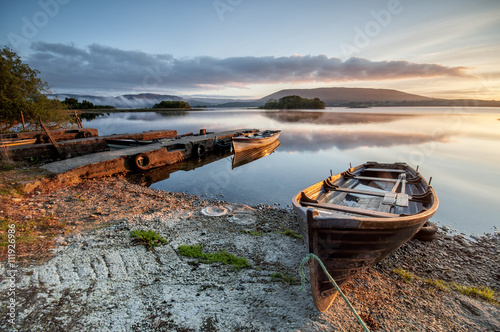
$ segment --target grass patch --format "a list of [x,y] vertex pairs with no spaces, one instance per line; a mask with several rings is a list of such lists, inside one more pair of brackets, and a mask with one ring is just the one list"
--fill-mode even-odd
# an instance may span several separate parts
[[449,290],[445,282],[441,280],[437,279],[433,279],[427,278],[425,280],[424,278],[424,283],[425,283],[433,287],[438,290],[445,291]]
[[488,287],[484,286],[468,286],[460,285],[456,283],[451,283],[450,286],[451,288],[460,292],[465,295],[473,297],[480,298],[494,304],[499,305],[499,303],[496,299],[495,292]]
[[271,281],[281,281],[287,284],[292,285],[296,285],[299,283],[297,279],[297,278],[291,276],[285,275],[280,274],[282,273],[276,272],[271,274]]
[[7,256],[9,241],[9,229],[14,230],[15,240],[16,260],[21,261],[25,259],[33,258],[37,260],[42,259],[47,256],[47,249],[53,245],[53,240],[55,237],[68,232],[65,222],[57,220],[54,216],[50,215],[45,217],[17,220],[7,216],[0,219],[0,261],[6,260]]
[[53,237],[66,229],[66,223],[55,220],[54,216],[44,216],[46,217],[39,218],[27,219],[19,221],[15,221],[9,217],[0,218],[0,246],[5,246],[8,244],[7,237],[7,232],[10,225],[14,224],[16,239],[16,244],[28,243],[38,239],[41,232],[43,232],[46,237]]
[[396,268],[398,269],[392,269],[392,272],[397,274],[406,282],[410,284],[415,277],[415,275],[411,272],[407,271],[400,267]]
[[291,230],[287,229],[282,231],[278,231],[275,233],[281,234],[297,239],[301,239],[303,238],[302,235],[299,234]]
[[23,192],[19,189],[15,187],[10,185],[8,185],[0,187],[0,196],[13,196],[15,197],[22,196]]
[[149,251],[160,245],[167,244],[169,241],[162,237],[157,233],[152,230],[135,230],[130,232],[130,236],[134,238],[132,241],[137,245],[145,245]]
[[499,295],[495,293],[495,291],[485,286],[469,286],[461,285],[455,282],[447,283],[439,279],[422,278],[414,275],[413,273],[405,270],[400,267],[396,269],[392,269],[392,272],[397,274],[406,282],[410,283],[413,279],[421,281],[426,284],[433,287],[435,289],[443,291],[450,291],[454,290],[459,292],[467,296],[472,297],[479,298],[497,306],[500,306],[500,303],[498,299]]
[[8,171],[13,170],[17,167],[13,164],[11,163],[2,162],[1,164],[0,162],[0,170],[3,171]]
[[180,245],[178,248],[180,254],[187,257],[195,258],[199,258],[198,262],[203,263],[210,264],[217,263],[221,263],[225,265],[230,265],[235,268],[239,270],[246,267],[250,266],[246,258],[242,257],[238,257],[225,251],[225,250],[219,252],[211,253],[205,253],[202,251],[203,245]]

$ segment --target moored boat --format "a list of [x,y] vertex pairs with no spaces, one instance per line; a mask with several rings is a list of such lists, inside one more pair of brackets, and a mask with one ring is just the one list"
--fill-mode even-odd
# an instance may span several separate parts
[[281,130],[276,130],[274,131],[268,130],[262,131],[249,133],[234,137],[232,138],[233,148],[235,152],[237,152],[249,149],[252,149],[268,145],[272,143],[277,140],[281,133]]
[[[436,211],[439,203],[435,191],[419,172],[404,163],[384,163],[368,162],[329,177],[303,190],[293,197],[292,204],[297,215],[300,228],[309,252],[319,257],[334,280],[340,285],[359,273],[376,264],[414,236]],[[317,309],[322,312],[327,310],[338,294],[317,261],[313,261],[310,265],[311,286],[314,303]]]

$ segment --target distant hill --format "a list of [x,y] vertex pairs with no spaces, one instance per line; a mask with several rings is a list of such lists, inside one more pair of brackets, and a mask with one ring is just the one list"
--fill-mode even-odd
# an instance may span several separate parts
[[67,97],[76,99],[80,102],[86,100],[96,105],[110,105],[120,109],[149,108],[162,101],[186,101],[193,107],[200,105],[205,105],[209,107],[258,107],[264,105],[270,98],[278,99],[285,96],[294,95],[309,99],[320,98],[328,107],[389,106],[481,106],[500,107],[500,101],[463,100],[437,99],[390,89],[355,88],[335,87],[328,88],[302,89],[288,89],[279,91],[259,99],[247,100],[223,98],[215,98],[206,97],[194,98],[171,95],[165,95],[148,93],[123,95],[114,97],[107,97],[71,94],[55,94],[50,96],[63,100]]
[[333,87],[329,88],[301,89],[285,89],[266,96],[257,100],[242,102],[231,102],[217,106],[232,107],[257,107],[265,104],[270,99],[278,99],[286,96],[297,95],[303,98],[313,99],[318,98],[324,102],[328,106],[346,106],[358,104],[369,104],[370,106],[383,103],[390,104],[407,102],[428,103],[435,101],[436,99],[431,98],[414,94],[411,94],[396,90],[386,89],[358,88]]
[[299,95],[300,97],[312,99],[313,98],[318,98],[328,104],[356,102],[381,102],[390,101],[394,102],[407,101],[428,101],[433,99],[431,98],[403,92],[397,90],[385,89],[357,88],[333,87],[331,88],[299,89],[292,89],[282,90],[261,98],[259,101],[266,102],[271,98],[278,99],[290,95]]

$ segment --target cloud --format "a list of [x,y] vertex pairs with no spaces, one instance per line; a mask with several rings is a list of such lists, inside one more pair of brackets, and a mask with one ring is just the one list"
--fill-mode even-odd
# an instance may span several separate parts
[[229,86],[244,88],[252,84],[301,83],[320,83],[373,80],[387,80],[444,76],[465,76],[466,67],[449,67],[437,64],[423,64],[404,61],[372,61],[356,57],[343,61],[338,58],[329,58],[325,55],[316,55],[279,57],[267,56],[230,57],[222,59],[206,56],[200,56],[189,58],[176,58],[168,54],[149,54],[139,51],[129,51],[96,44],[83,48],[78,48],[71,44],[36,42],[31,45],[33,52],[27,61],[32,67],[41,71],[42,77],[52,88],[95,89],[148,90],[166,88],[193,88]]

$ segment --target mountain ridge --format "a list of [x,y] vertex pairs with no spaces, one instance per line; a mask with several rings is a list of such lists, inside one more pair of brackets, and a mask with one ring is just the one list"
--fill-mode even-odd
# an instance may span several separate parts
[[360,106],[456,106],[467,101],[467,106],[489,106],[496,107],[500,106],[500,101],[493,101],[462,99],[447,99],[433,98],[391,89],[361,88],[333,87],[322,87],[310,89],[283,89],[258,99],[250,99],[246,100],[214,97],[203,97],[196,99],[185,96],[180,96],[150,93],[128,94],[113,97],[109,97],[60,93],[49,95],[62,100],[67,97],[76,99],[80,102],[85,99],[97,105],[109,105],[119,108],[127,109],[140,108],[149,108],[158,103],[165,100],[178,101],[187,101],[191,106],[204,105],[211,107],[258,107],[263,105],[270,99],[278,99],[290,95],[295,95],[309,99],[318,98],[325,102],[326,106],[334,107]]

